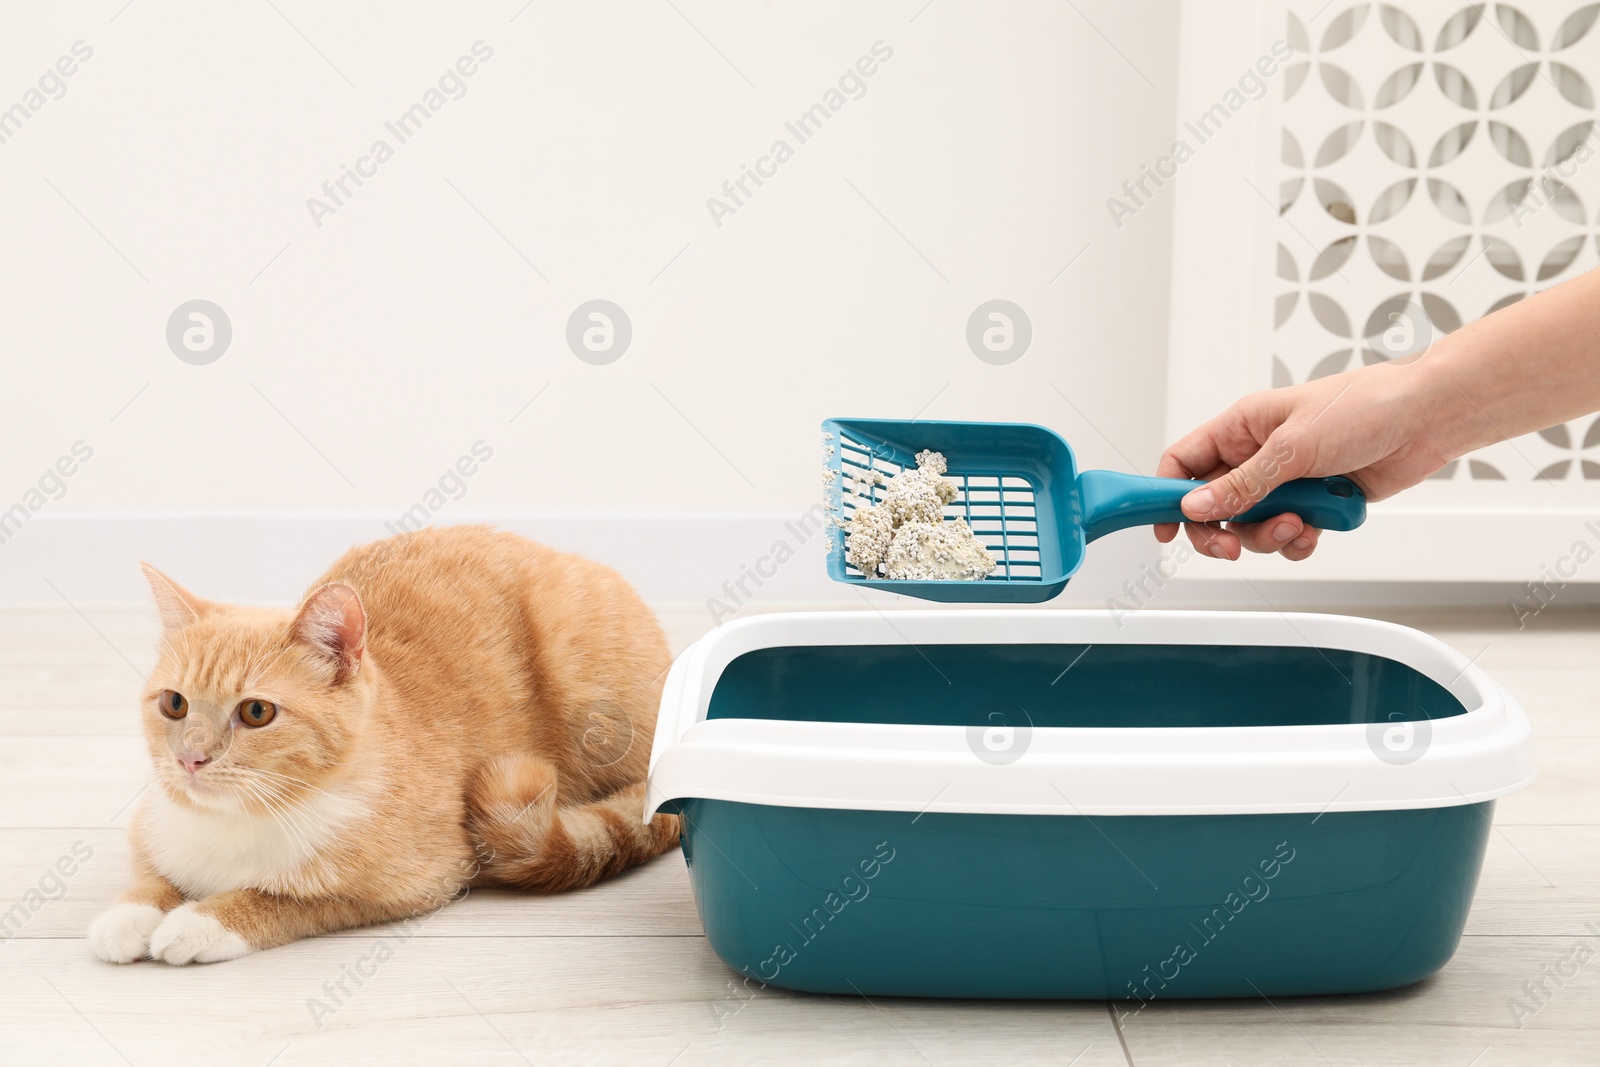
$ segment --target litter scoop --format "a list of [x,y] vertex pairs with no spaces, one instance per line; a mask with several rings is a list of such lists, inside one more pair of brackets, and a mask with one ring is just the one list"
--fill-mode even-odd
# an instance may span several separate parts
[[[946,521],[962,517],[998,563],[991,576],[981,580],[904,580],[864,574],[845,560],[846,529],[830,524],[829,574],[834,580],[941,602],[1036,603],[1055,598],[1082,564],[1087,543],[1127,527],[1187,521],[1180,508],[1182,497],[1204,482],[1134,475],[1103,470],[1079,471],[1070,445],[1055,431],[1033,424],[913,420],[831,419],[823,423],[825,450],[832,475],[827,494],[836,517],[847,522],[858,506],[881,501],[884,489],[867,471],[887,477],[916,466],[916,454],[926,449],[944,454],[958,494],[943,512]],[[1349,478],[1304,478],[1281,485],[1254,507],[1230,521],[1256,522],[1290,512],[1320,530],[1349,531],[1361,525],[1366,515],[1365,495]],[[859,483],[868,480],[861,495],[845,491],[845,482]]]

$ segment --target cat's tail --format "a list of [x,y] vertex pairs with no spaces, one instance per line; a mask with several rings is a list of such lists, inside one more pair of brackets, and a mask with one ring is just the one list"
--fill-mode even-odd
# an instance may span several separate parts
[[586,887],[659,855],[678,844],[679,817],[658,813],[648,824],[642,821],[647,786],[640,781],[602,799],[581,805],[562,806],[558,802],[558,773],[551,764],[534,756],[500,756],[483,768],[468,795],[469,824],[480,852],[481,879],[546,892]]

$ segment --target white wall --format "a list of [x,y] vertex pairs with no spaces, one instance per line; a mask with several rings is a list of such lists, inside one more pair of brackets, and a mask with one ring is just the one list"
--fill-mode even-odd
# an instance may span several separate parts
[[[145,3],[11,7],[0,24],[0,109],[23,100],[39,75],[82,40],[94,53],[0,148],[0,393],[0,508],[25,500],[48,467],[82,440],[94,453],[0,550],[0,600],[60,603],[44,578],[76,602],[140,598],[134,560],[144,554],[210,595],[287,600],[352,537],[376,536],[479,440],[494,452],[437,521],[485,517],[592,549],[663,599],[701,599],[818,497],[818,421],[833,414],[1029,420],[1062,428],[1087,466],[1151,467],[1163,443],[1171,198],[1114,228],[1104,200],[1170,142],[1176,86],[1177,4],[1053,3],[746,3],[706,0],[429,5]],[[319,229],[305,203],[369,145],[480,39],[493,57]],[[985,365],[965,345],[968,314],[994,296],[1017,301],[1032,319],[1033,347],[1012,366]],[[563,339],[569,313],[596,296],[621,304],[633,322],[632,347],[607,367],[580,362]],[[181,363],[165,343],[167,316],[194,297],[220,304],[233,323],[230,349],[211,365]],[[894,53],[808,144],[783,129],[880,40]],[[782,136],[795,156],[719,229],[705,201]],[[1093,600],[1152,554],[1147,534],[1107,540],[1073,593]],[[763,595],[835,597],[813,560]],[[679,515],[650,551],[641,517]]]

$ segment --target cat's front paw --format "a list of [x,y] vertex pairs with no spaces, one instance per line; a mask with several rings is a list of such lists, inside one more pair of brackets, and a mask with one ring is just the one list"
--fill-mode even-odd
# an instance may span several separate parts
[[92,950],[100,959],[115,963],[128,963],[145,957],[149,952],[153,932],[161,925],[164,915],[158,908],[148,904],[125,902],[117,904],[98,915],[90,925],[87,936]]
[[199,903],[189,902],[169,912],[150,937],[150,955],[155,959],[178,965],[194,962],[208,963],[234,959],[250,953],[253,949],[241,936],[227,928],[215,918],[199,910]]

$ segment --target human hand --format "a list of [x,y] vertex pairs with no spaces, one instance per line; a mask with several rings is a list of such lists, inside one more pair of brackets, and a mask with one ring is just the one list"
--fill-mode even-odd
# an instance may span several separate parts
[[[1414,367],[1388,362],[1282,389],[1252,393],[1169,447],[1160,460],[1157,476],[1204,480],[1208,485],[1190,492],[1182,501],[1187,535],[1198,550],[1222,559],[1238,560],[1243,550],[1280,553],[1292,560],[1306,559],[1314,550],[1321,532],[1290,512],[1258,523],[1220,523],[1247,510],[1280,485],[1297,478],[1346,475],[1358,484],[1370,501],[1383,499],[1416,484],[1444,465],[1450,457],[1431,441],[1427,432],[1430,403]],[[1171,542],[1179,527],[1174,523],[1155,526],[1158,541]]]

